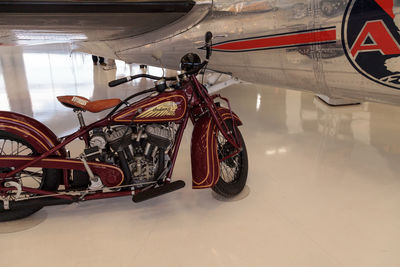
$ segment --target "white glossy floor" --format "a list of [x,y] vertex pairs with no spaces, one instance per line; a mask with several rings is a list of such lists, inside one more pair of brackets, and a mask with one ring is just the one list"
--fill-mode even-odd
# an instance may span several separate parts
[[[276,266],[329,267],[333,266],[366,267],[370,266],[383,267],[400,266],[400,107],[369,103],[351,107],[331,108],[321,103],[311,94],[254,85],[238,85],[222,90],[222,94],[229,97],[234,109],[245,123],[242,129],[249,155],[248,196],[238,201],[226,202],[216,200],[210,190],[194,191],[189,186],[179,191],[135,205],[129,197],[83,203],[69,206],[47,207],[32,217],[20,221],[0,224],[0,266],[234,266]],[[64,107],[55,100],[57,95],[78,94],[91,99],[124,97],[137,90],[128,85],[110,89],[106,86],[107,82],[124,73],[140,72],[139,67],[117,62],[117,71],[104,71],[98,66],[93,67],[89,55],[73,54],[70,58],[68,49],[60,45],[44,49],[30,48],[24,51],[1,49],[0,54],[0,109],[21,112],[42,121],[61,136],[76,129],[78,124],[72,111]],[[175,177],[191,183],[190,156],[190,125],[185,136],[174,173]],[[143,88],[152,84],[143,80],[134,85]],[[95,120],[98,115],[84,114],[88,122]],[[74,144],[72,154],[79,155],[79,144]],[[149,68],[153,75],[161,69]]]

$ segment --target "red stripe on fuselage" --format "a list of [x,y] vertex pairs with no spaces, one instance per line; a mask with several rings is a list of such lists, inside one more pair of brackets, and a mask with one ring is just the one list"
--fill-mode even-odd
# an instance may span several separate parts
[[330,29],[324,30],[311,32],[299,33],[276,36],[272,36],[248,40],[241,40],[229,42],[230,43],[217,44],[213,46],[213,49],[219,50],[232,51],[250,50],[265,49],[277,47],[293,46],[332,41],[336,41],[336,29]]

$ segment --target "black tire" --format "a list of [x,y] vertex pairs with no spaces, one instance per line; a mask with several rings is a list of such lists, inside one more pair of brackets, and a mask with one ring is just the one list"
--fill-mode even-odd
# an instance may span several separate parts
[[[36,188],[44,190],[53,191],[57,190],[61,181],[63,172],[59,169],[54,169],[28,168],[20,173],[22,183],[24,183],[23,179],[31,177],[31,181],[27,182],[33,182],[37,184]],[[4,156],[9,155],[35,155],[39,154],[36,151],[27,141],[20,137],[10,133],[2,131],[0,131],[0,155]],[[9,210],[0,212],[0,222],[2,222],[20,219],[27,217],[40,210],[43,207],[33,207],[31,208],[26,208],[13,210]],[[10,144],[12,145],[17,145],[17,149],[16,153],[6,151],[5,145],[6,146]],[[8,168],[0,168],[0,172],[8,172],[12,169]],[[32,169],[37,170],[32,174]],[[2,201],[0,201],[0,205],[4,205]],[[25,174],[28,174],[28,176],[21,177]],[[20,152],[18,148],[22,149]]]
[[[248,158],[245,143],[241,134],[238,128],[235,128],[238,134],[242,145],[242,151],[238,154],[233,157],[229,158],[222,162],[220,162],[220,176],[218,181],[215,186],[211,187],[213,191],[222,196],[228,198],[238,195],[243,189],[245,185],[247,180],[248,168]],[[218,156],[220,160],[226,156],[231,154],[234,150],[233,146],[226,140],[220,132],[217,133]],[[233,128],[231,119],[226,122],[231,131]],[[231,174],[232,177],[227,177]]]

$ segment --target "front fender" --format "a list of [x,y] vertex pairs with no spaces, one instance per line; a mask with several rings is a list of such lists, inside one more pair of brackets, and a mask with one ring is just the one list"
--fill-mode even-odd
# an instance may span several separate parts
[[[220,175],[218,154],[217,151],[217,142],[215,132],[217,130],[217,126],[209,115],[205,115],[198,120],[197,120],[194,126],[191,143],[191,155],[192,177],[192,189],[198,189],[213,187],[218,181]],[[218,108],[218,111],[224,120],[232,119],[231,113],[225,108]],[[232,113],[237,125],[242,125],[242,123],[236,114]]]
[[[0,131],[4,131],[19,136],[31,144],[38,153],[42,153],[46,152],[55,146],[59,144],[59,142],[55,134],[47,127],[45,125],[34,119],[21,114],[16,113],[12,112],[0,111]],[[66,152],[64,148],[57,151],[53,154],[61,156],[66,156]]]

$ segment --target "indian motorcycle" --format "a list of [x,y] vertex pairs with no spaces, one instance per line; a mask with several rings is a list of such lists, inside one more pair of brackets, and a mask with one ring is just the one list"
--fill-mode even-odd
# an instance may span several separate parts
[[[156,80],[155,87],[132,95],[125,99],[109,99],[92,101],[80,96],[59,96],[58,100],[77,114],[80,125],[79,131],[65,137],[59,138],[47,127],[35,119],[12,112],[0,111],[0,221],[14,220],[29,216],[45,206],[68,204],[75,202],[131,195],[134,202],[140,202],[184,187],[184,181],[171,179],[183,134],[189,120],[194,124],[191,143],[192,187],[196,189],[208,188],[225,197],[232,197],[241,192],[246,183],[248,167],[247,154],[244,141],[238,128],[242,123],[237,115],[232,112],[228,100],[220,95],[209,95],[207,90],[196,77],[199,72],[206,67],[211,53],[211,44],[212,34],[208,31],[205,44],[206,58],[202,63],[198,54],[188,53],[181,60],[182,74],[175,77],[160,77],[144,74],[126,77],[110,82],[108,86],[115,86],[139,78],[147,78]],[[71,158],[65,146],[77,138],[84,140],[86,147],[78,158]],[[112,109],[104,118],[86,126],[81,112],[99,112],[108,109]],[[141,95],[141,100],[132,101]],[[226,108],[219,104],[224,101]]]

